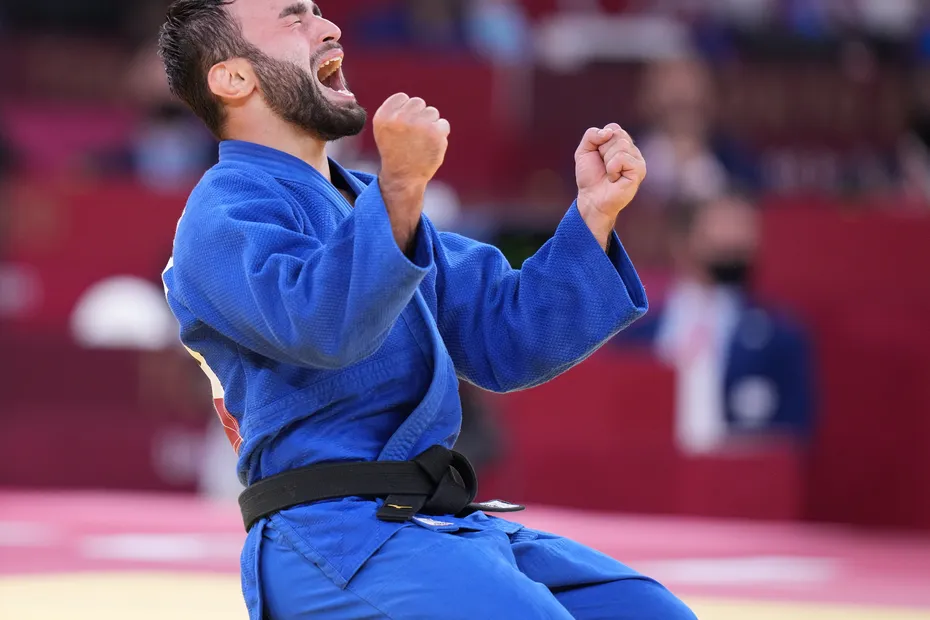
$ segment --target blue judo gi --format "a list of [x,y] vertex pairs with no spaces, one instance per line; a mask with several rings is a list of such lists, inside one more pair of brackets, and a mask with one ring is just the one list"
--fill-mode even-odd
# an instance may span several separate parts
[[[605,254],[573,205],[550,242],[516,271],[495,248],[452,234],[440,233],[423,217],[409,259],[396,245],[377,179],[331,163],[332,184],[305,162],[279,151],[250,143],[227,141],[220,144],[220,159],[195,188],[178,225],[172,259],[163,275],[170,305],[181,325],[181,339],[211,379],[217,411],[239,456],[239,477],[245,485],[286,470],[320,462],[410,459],[435,444],[452,448],[460,428],[459,377],[491,391],[517,390],[543,383],[579,362],[647,310],[642,283],[615,235]],[[406,523],[383,522],[374,517],[380,502],[348,498],[290,508],[257,523],[248,534],[241,557],[242,586],[251,619],[614,618],[675,620],[694,616],[662,586],[612,559],[566,539],[477,512],[466,518],[418,516]],[[357,197],[353,208],[333,184],[339,184]]]

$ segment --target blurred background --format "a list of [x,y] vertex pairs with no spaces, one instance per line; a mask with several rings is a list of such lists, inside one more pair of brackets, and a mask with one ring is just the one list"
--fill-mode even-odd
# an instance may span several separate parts
[[[575,370],[537,390],[496,397],[463,385],[465,416],[460,447],[479,465],[483,496],[529,503],[526,523],[572,535],[653,573],[698,602],[701,618],[930,618],[930,126],[930,4],[914,0],[319,0],[324,14],[342,28],[349,85],[370,112],[397,90],[425,97],[453,123],[450,151],[428,198],[427,211],[438,226],[496,244],[517,266],[549,238],[574,195],[572,154],[585,128],[617,121],[632,133],[648,161],[649,175],[637,199],[621,216],[618,229],[645,282],[652,306],[648,315]],[[186,605],[170,617],[208,617],[223,605],[241,615],[234,575],[241,536],[235,501],[234,456],[212,409],[206,380],[180,346],[159,282],[186,195],[216,156],[216,145],[196,119],[170,97],[154,46],[168,0],[3,0],[0,14],[0,345],[5,352],[0,387],[0,607],[22,618],[83,617],[78,599],[96,614],[122,609],[75,577],[55,582],[60,598],[32,594],[36,575],[154,570],[148,581],[101,581],[97,587],[124,591],[133,617],[143,617],[134,605],[173,570],[230,574],[229,578],[202,588],[167,585]],[[335,158],[357,169],[378,170],[370,132],[332,145]],[[213,593],[223,604],[190,610]]]

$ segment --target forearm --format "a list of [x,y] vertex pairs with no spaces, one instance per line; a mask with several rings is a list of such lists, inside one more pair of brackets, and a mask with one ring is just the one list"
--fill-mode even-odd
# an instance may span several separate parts
[[177,294],[198,316],[214,317],[210,326],[246,348],[281,362],[324,368],[347,367],[377,349],[433,264],[430,235],[416,236],[407,257],[395,245],[391,223],[376,183],[360,193],[353,212],[323,241],[300,229],[288,207],[276,199],[219,212],[215,209],[193,209],[180,223],[175,244],[175,260],[178,270]]
[[422,279],[432,267],[432,243],[428,235],[417,235],[419,220],[411,225],[400,218],[393,219],[386,203],[383,187],[376,183],[369,186],[357,199],[353,219],[341,243],[332,238],[323,249],[321,263],[313,270],[306,269],[300,274],[313,280],[306,289],[314,299],[298,297],[292,307],[300,315],[312,308],[307,320],[319,325],[304,324],[306,334],[312,339],[323,339],[326,333],[333,337],[326,343],[337,359],[341,358],[351,363],[375,350],[413,296]]
[[606,252],[608,249],[610,240],[616,224],[616,216],[607,215],[595,208],[580,196],[577,205],[580,214],[586,225],[602,248]]
[[397,245],[405,255],[410,256],[414,248],[417,232],[420,222],[425,193],[425,186],[411,186],[382,176],[379,180],[382,195],[389,217],[393,236]]
[[212,317],[211,326],[239,344],[266,357],[282,362],[316,368],[336,369],[353,364],[377,350],[416,289],[425,270],[404,264],[409,260],[395,248],[367,244],[360,238],[354,245],[351,239],[334,247],[323,246],[310,254],[286,256],[281,252],[268,256],[257,256],[244,247],[238,262],[229,258],[222,283],[230,290],[225,290],[210,277],[212,272],[194,267],[197,263],[182,253],[179,259],[182,265],[178,294],[197,315]]
[[647,307],[645,292],[632,264],[614,233],[605,233],[605,241],[599,242],[574,205],[561,223],[553,238],[517,271],[511,268],[499,251],[456,235],[441,233],[437,253],[440,330],[460,374],[480,387],[493,391],[508,391],[532,386],[552,378],[582,359],[645,312]]

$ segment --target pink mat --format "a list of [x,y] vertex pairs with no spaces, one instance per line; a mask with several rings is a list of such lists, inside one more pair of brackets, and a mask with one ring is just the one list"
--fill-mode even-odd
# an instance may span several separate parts
[[[529,526],[573,537],[660,579],[677,592],[690,596],[897,605],[930,609],[930,538],[882,535],[842,528],[613,515],[532,507],[519,518]],[[137,494],[0,492],[0,575],[105,570],[172,570],[234,573],[238,568],[238,553],[244,536],[235,505],[218,505],[187,497]]]

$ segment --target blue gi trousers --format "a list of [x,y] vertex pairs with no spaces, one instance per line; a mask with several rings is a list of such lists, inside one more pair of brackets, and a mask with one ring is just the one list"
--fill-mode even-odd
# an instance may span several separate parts
[[663,586],[603,554],[568,539],[525,528],[512,534],[492,529],[477,531],[446,531],[414,525],[397,531],[364,565],[343,590],[297,550],[285,532],[268,523],[264,530],[258,570],[266,620],[329,619],[352,620],[472,620],[476,619],[579,620],[696,620],[696,616]]

